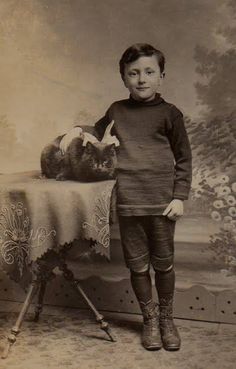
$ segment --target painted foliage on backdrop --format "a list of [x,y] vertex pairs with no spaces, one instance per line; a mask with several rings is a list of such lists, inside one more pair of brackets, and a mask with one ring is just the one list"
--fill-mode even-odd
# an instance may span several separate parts
[[[200,77],[200,82],[196,83],[197,96],[200,103],[205,106],[205,111],[201,115],[200,119],[193,121],[188,119],[188,126],[193,151],[194,169],[193,199],[204,206],[210,217],[219,224],[219,231],[211,236],[210,243],[210,248],[213,254],[213,260],[220,262],[224,271],[229,275],[236,274],[236,149],[236,110],[235,106],[236,94],[236,37],[236,26],[222,26],[217,33],[224,39],[225,50],[221,52],[197,46],[195,52],[195,58],[197,62],[197,71]],[[228,5],[236,18],[236,4],[233,0]]]

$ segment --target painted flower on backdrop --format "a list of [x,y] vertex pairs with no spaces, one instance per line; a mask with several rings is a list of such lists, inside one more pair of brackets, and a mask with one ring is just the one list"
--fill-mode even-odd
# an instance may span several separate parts
[[223,229],[228,232],[232,232],[234,227],[233,224],[232,225],[229,221],[228,223],[224,223],[223,225]]
[[236,183],[235,181],[232,185],[232,190],[235,194],[236,192]]
[[232,221],[234,219],[232,217],[227,215],[226,217],[225,215],[223,219],[225,223],[228,223]]
[[219,220],[220,222],[222,218],[219,212],[215,211],[212,211],[211,215],[212,219],[218,222]]
[[219,186],[215,187],[215,189],[216,193],[219,198],[224,197],[230,194],[231,192],[231,190],[229,186]]
[[230,207],[228,210],[229,215],[232,217],[236,217],[236,207]]
[[222,184],[226,184],[229,183],[229,176],[225,175],[220,175],[222,176],[216,177],[216,178],[218,182],[218,183]]
[[221,200],[217,200],[213,202],[213,204],[214,208],[219,209],[223,208],[225,206],[223,201]]
[[229,195],[228,197],[227,195],[226,201],[229,206],[234,206],[236,204],[236,200],[234,196],[233,195]]
[[231,179],[228,175],[214,176],[206,175],[206,177],[201,179],[194,193],[195,198],[201,198],[208,207],[211,218],[219,224],[219,232],[211,235],[209,248],[213,253],[213,260],[221,263],[227,276],[236,275],[236,194],[236,183],[235,178]]

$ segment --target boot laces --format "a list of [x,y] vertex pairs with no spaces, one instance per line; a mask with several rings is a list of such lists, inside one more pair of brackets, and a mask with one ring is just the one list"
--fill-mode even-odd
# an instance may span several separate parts
[[165,328],[169,333],[173,333],[175,331],[175,327],[173,321],[173,319],[171,318],[166,318],[162,320],[161,321],[160,325],[164,327],[162,328]]
[[145,331],[151,333],[156,333],[156,332],[158,329],[158,322],[157,318],[152,318],[148,319],[145,319],[144,322]]
[[143,315],[145,320],[151,320],[157,318],[157,304],[155,303],[149,303],[151,304],[144,305],[143,304],[142,309]]
[[175,328],[172,315],[172,309],[168,308],[165,308],[164,311],[161,311],[160,318],[160,325],[164,327],[168,332],[173,333],[175,330]]

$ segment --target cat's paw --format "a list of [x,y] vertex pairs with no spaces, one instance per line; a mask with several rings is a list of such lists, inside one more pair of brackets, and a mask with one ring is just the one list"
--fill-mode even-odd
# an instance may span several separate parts
[[48,177],[44,174],[43,173],[39,174],[39,179],[46,179]]
[[67,179],[64,174],[59,174],[56,176],[56,180],[59,181],[63,181],[67,180]]
[[116,178],[116,174],[115,171],[112,171],[112,172],[108,174],[108,179],[111,180]]

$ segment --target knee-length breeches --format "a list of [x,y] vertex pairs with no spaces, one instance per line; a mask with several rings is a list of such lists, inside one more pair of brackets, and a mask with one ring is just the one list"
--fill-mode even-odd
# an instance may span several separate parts
[[138,272],[148,271],[151,263],[155,271],[166,271],[172,268],[174,259],[174,240],[175,222],[170,220],[167,216],[120,216],[119,220],[121,239],[126,265],[131,271]]

